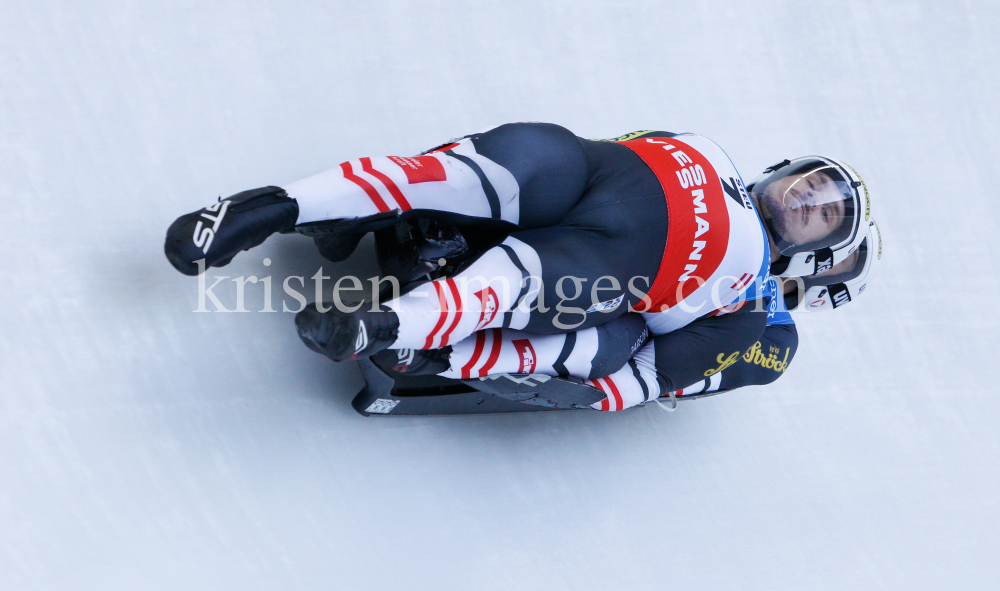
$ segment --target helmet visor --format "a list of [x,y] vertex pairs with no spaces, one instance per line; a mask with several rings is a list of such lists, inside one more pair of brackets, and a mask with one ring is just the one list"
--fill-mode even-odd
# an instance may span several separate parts
[[850,236],[855,225],[858,200],[857,191],[838,165],[818,157],[798,158],[767,174],[753,185],[752,192],[758,201],[762,215],[769,226],[778,250],[784,255],[836,246]]

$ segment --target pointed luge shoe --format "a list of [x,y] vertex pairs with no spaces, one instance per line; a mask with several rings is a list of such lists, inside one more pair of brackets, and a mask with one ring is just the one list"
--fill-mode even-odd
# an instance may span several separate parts
[[400,211],[395,210],[358,218],[332,220],[306,223],[296,226],[295,230],[302,234],[313,238],[320,253],[324,258],[333,262],[341,262],[347,259],[354,251],[362,238],[368,233],[393,226],[399,221]]
[[452,346],[447,346],[441,349],[420,350],[416,349],[386,349],[375,354],[370,358],[374,363],[383,369],[390,370],[408,375],[435,375],[447,371],[450,367],[450,355],[452,351]]
[[[324,306],[330,309],[322,313],[314,302],[297,314],[295,320],[298,333],[303,342],[312,350],[322,354],[335,361],[369,357],[391,346],[397,340],[399,321],[395,312],[384,306],[372,313],[370,303],[364,303],[357,309],[352,312],[343,312],[333,305]],[[354,304],[348,305],[345,301],[345,307],[352,308]]]
[[238,193],[207,207],[180,217],[168,228],[164,249],[167,258],[176,269],[186,275],[196,276],[199,271],[198,261],[204,258],[204,268],[226,266],[238,252],[260,245],[268,236],[278,232],[289,232],[293,230],[298,216],[298,204],[282,189],[274,185]]

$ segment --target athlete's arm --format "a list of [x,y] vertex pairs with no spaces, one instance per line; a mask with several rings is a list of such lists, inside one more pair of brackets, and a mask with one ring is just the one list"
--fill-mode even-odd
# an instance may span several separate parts
[[719,388],[721,390],[729,390],[751,385],[765,385],[774,382],[784,373],[796,353],[798,342],[797,330],[794,324],[768,326],[760,339],[756,342],[740,357],[738,362],[723,372]]
[[605,378],[587,381],[607,394],[607,399],[594,405],[598,410],[621,410],[653,399],[663,394],[706,379],[736,364],[744,353],[761,338],[767,323],[766,306],[758,306],[750,303],[734,313],[702,318],[676,331],[655,337],[620,370]]
[[798,343],[797,331],[790,319],[787,323],[769,324],[760,339],[729,368],[673,392],[678,397],[695,397],[722,392],[753,385],[766,385],[776,380],[786,371],[796,352]]
[[667,391],[675,390],[719,372],[736,363],[740,356],[755,342],[760,338],[766,327],[767,317],[766,307],[761,305],[759,311],[752,303],[731,314],[702,318],[679,330],[653,338],[657,374]]

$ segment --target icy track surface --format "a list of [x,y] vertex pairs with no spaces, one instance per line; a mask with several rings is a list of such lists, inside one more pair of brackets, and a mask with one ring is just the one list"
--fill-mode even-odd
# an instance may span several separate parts
[[[0,258],[5,284],[0,293],[0,589],[206,589],[540,589],[887,590],[1000,589],[1000,428],[997,295],[998,177],[998,4],[981,0],[954,2],[705,2],[182,2],[5,0],[0,8]],[[279,287],[285,276],[374,274],[371,243],[342,265],[324,264],[303,236],[277,236],[218,272],[220,302],[233,309],[237,276],[272,276],[275,313],[262,313],[264,284],[246,284],[245,313],[197,313],[197,281],[174,272],[161,253],[164,231],[175,217],[240,190],[296,180],[363,154],[409,154],[499,122],[555,121],[586,137],[608,137],[643,128],[698,132],[721,143],[747,178],[784,157],[816,153],[843,157],[866,177],[885,242],[882,271],[863,296],[840,313],[800,317],[800,355],[777,384],[683,404],[672,416],[653,406],[615,414],[579,412],[469,418],[360,418],[348,405],[361,382],[355,366],[333,364],[300,345]]]

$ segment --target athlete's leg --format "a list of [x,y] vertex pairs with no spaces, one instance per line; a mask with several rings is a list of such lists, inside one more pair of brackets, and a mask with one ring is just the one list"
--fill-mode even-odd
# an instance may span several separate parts
[[516,330],[496,328],[479,331],[464,340],[442,349],[419,350],[413,349],[387,349],[373,356],[372,360],[381,367],[409,375],[436,375],[456,379],[467,379],[502,373],[527,373],[566,377],[597,378],[606,376],[620,369],[648,338],[648,330],[640,314],[632,313],[623,315],[600,326],[580,331],[556,335],[537,335]]
[[606,376],[620,369],[643,343],[648,335],[648,331],[640,315],[632,313],[620,316],[612,321],[593,328],[558,335],[538,335],[510,329],[490,329],[481,331],[454,345],[448,360],[451,367],[437,375],[450,378],[465,379],[501,373],[534,373],[564,377],[597,378]]
[[633,259],[632,243],[641,241],[639,236],[619,240],[581,229],[557,227],[517,232],[511,235],[501,245],[490,250],[468,268],[450,278],[429,282],[385,304],[399,317],[398,338],[390,348],[434,349],[456,342],[483,328],[505,328],[524,329],[536,334],[560,334],[603,324],[623,313],[640,298],[626,292],[633,273],[647,270]]
[[398,320],[397,340],[390,347],[396,349],[436,349],[464,339],[476,331],[486,328],[510,327],[514,309],[520,304],[526,311],[536,299],[542,270],[538,254],[532,247],[516,237],[520,232],[507,238],[498,246],[488,250],[466,269],[451,277],[424,283],[398,298],[385,303],[386,307],[394,312]]
[[541,270],[536,251],[514,237],[508,237],[498,246],[488,250],[466,269],[453,277],[427,282],[388,302],[351,309],[339,301],[327,306],[319,303],[308,306],[296,316],[296,325],[301,339],[312,349],[338,361],[350,358],[369,357],[385,349],[437,349],[466,338],[479,329],[510,325],[503,322],[511,316],[506,313],[524,300],[529,306],[538,290],[532,291],[530,277],[540,278]]
[[567,226],[515,232],[498,246],[488,250],[469,267],[451,277],[428,282],[374,309],[366,306],[349,312],[334,306],[324,312],[314,306],[306,307],[296,319],[300,337],[312,348],[336,360],[370,356],[384,349],[436,349],[459,341],[484,328],[515,328],[538,334],[559,334],[601,325],[626,312],[630,306],[638,302],[643,292],[629,287],[634,275],[653,276],[663,248],[641,232],[606,232]]
[[178,219],[168,230],[165,251],[172,264],[187,275],[197,273],[196,260],[204,259],[205,267],[226,265],[239,251],[258,245],[272,233],[297,230],[315,239],[323,255],[337,261],[349,256],[365,233],[395,224],[399,217],[430,217],[456,225],[466,220],[537,229],[558,221],[581,197],[588,183],[588,163],[580,140],[566,129],[551,124],[523,123],[504,125],[416,157],[369,157],[347,161],[331,170],[284,186],[246,191]]
[[517,123],[504,125],[469,137],[477,152],[507,170],[515,179],[519,188],[519,218],[517,224],[524,229],[540,228],[556,225],[582,197],[589,184],[592,166],[585,146],[590,143],[582,140],[563,127],[547,123]]
[[299,207],[298,224],[357,218],[398,210],[403,213],[419,210],[441,211],[472,217],[506,221],[516,225],[518,221],[518,185],[512,174],[489,159],[477,154],[471,141],[466,138],[446,153],[438,152],[416,157],[380,156],[352,159],[320,174],[284,186],[290,197],[295,199]]
[[611,411],[618,411],[658,398],[663,390],[663,382],[658,377],[656,372],[653,346],[651,342],[632,357],[623,367],[606,377],[587,380],[587,383],[606,393],[605,399],[590,406],[596,410]]
[[405,214],[422,217],[429,211],[508,222],[528,229],[555,224],[578,200],[586,188],[587,162],[579,139],[565,128],[545,123],[518,123],[505,125],[466,138],[418,157],[369,157],[351,160],[323,173],[283,187],[299,206],[298,224],[362,217],[398,209]]

